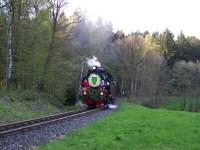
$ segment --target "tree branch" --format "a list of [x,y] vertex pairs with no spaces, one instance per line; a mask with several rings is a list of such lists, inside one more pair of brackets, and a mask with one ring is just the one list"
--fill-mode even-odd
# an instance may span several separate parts
[[10,2],[6,2],[6,3],[2,5],[1,3],[0,5],[0,9],[6,7],[8,7],[9,3]]

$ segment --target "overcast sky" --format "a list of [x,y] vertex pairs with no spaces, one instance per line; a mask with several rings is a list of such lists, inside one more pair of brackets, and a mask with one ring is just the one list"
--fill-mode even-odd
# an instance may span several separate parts
[[173,33],[177,34],[181,31],[190,36],[194,35],[200,37],[200,0],[71,0],[68,9],[72,10],[79,7],[82,10],[87,12],[87,16],[93,21],[100,17],[107,21],[111,21],[115,30],[121,29],[126,33],[133,32],[138,30],[143,31],[147,30],[151,32],[158,31],[162,32],[164,29],[169,28]]

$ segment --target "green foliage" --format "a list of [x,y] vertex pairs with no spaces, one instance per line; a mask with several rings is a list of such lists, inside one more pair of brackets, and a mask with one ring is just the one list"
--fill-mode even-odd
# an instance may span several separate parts
[[29,90],[27,90],[23,91],[23,93],[21,94],[21,98],[26,101],[35,101],[39,100],[39,94],[37,93],[33,93],[33,92]]
[[163,106],[161,107],[164,108],[171,110],[187,111],[195,112],[199,112],[200,110],[200,101],[199,97],[172,97],[168,98],[168,100],[167,104],[166,104]]
[[200,64],[198,63],[188,62],[182,61],[175,63],[175,64],[172,70],[172,76],[170,81],[171,85],[171,91],[176,95],[192,95],[197,96],[199,95],[200,81]]
[[[58,29],[55,31],[52,30],[53,26],[52,17],[51,11],[46,7],[39,9],[39,5],[46,5],[48,1],[30,1],[30,3],[21,3],[21,1],[15,1],[16,7],[14,12],[13,31],[13,47],[14,51],[13,58],[13,70],[12,85],[13,89],[22,90],[40,90],[48,92],[54,95],[60,101],[64,102],[65,96],[67,91],[74,92],[76,87],[72,82],[76,81],[78,68],[77,63],[77,59],[73,50],[73,47],[69,41],[64,37],[67,37],[69,33],[69,26],[65,25],[69,23],[69,21],[63,14],[58,20]],[[44,71],[50,45],[52,46],[51,48],[53,57],[50,61],[48,65],[48,70]],[[33,6],[34,6],[33,10],[37,8],[37,14],[33,13],[30,18],[28,11]],[[27,93],[24,98],[27,99],[34,99],[34,97],[28,97],[29,94]],[[55,34],[56,36],[52,43],[53,32],[57,32]],[[41,87],[44,81],[45,83],[45,89]],[[6,57],[5,53],[3,57],[6,61]],[[0,79],[0,83],[2,83],[2,79]],[[0,72],[5,71],[5,67],[4,70]],[[5,74],[2,75],[5,77]],[[1,63],[0,66],[1,69]]]
[[1,11],[0,13],[0,89],[2,89],[4,85],[6,74],[6,56],[5,58],[6,54],[7,42],[6,36],[7,38],[7,25],[6,18],[5,14],[1,14]]
[[80,129],[63,138],[63,139],[54,141],[47,145],[45,145],[39,148],[41,150],[66,150],[70,149],[83,150],[91,150],[95,149],[98,150],[107,149],[111,150],[130,149],[141,149],[145,150],[152,149],[156,150],[165,149],[178,149],[185,150],[189,149],[193,150],[198,149],[200,145],[199,142],[200,135],[196,133],[200,133],[199,124],[200,123],[199,116],[200,114],[184,112],[172,111],[165,110],[161,109],[150,109],[134,105],[124,104],[120,111],[115,112],[113,115],[106,118],[88,127]]
[[14,66],[13,79],[15,84],[18,89],[36,89],[40,81],[43,77],[42,74],[44,63],[45,57],[46,59],[48,45],[51,34],[51,24],[48,11],[44,11],[40,13],[39,13],[37,17],[31,21],[30,20],[18,21],[16,27],[15,26],[14,43],[15,51],[14,58],[15,62]]
[[[49,0],[35,0],[31,1],[27,0],[23,1],[17,0],[11,4],[14,9],[10,9],[13,17],[12,24],[13,69],[12,73],[12,90],[30,90],[46,92],[51,94],[60,102],[67,104],[74,104],[77,96],[80,79],[81,65],[89,57],[95,55],[100,60],[102,67],[113,75],[116,85],[116,93],[123,95],[138,97],[138,96],[153,97],[164,94],[170,94],[179,95],[186,94],[198,95],[200,82],[199,77],[199,69],[198,61],[200,58],[200,40],[195,37],[187,37],[181,32],[175,40],[172,32],[168,29],[161,33],[157,32],[150,34],[147,30],[143,33],[138,31],[127,35],[122,31],[113,32],[112,23],[104,23],[100,17],[95,25],[88,21],[82,12],[76,12],[70,17],[65,16],[64,9],[57,7],[59,5],[63,7],[66,1],[57,0],[50,4]],[[7,28],[8,12],[9,8],[6,7],[0,10],[0,90],[5,88],[7,50]],[[24,98],[32,100],[36,98],[28,97],[29,93]],[[178,62],[183,60],[194,63]]]
[[175,48],[176,44],[175,46],[174,36],[172,32],[168,29],[167,29],[160,35],[160,39],[161,43],[160,44],[163,50],[163,51],[169,58],[174,56],[175,50]]

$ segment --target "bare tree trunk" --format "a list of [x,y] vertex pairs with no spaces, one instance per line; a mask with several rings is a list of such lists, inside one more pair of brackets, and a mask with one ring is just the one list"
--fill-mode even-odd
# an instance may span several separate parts
[[120,88],[120,92],[121,96],[124,96],[124,79],[122,75],[121,87]]
[[134,95],[137,96],[137,75],[135,80],[134,87]]
[[[12,78],[12,68],[13,64],[12,51],[12,32],[13,16],[12,11],[12,7],[11,5],[13,4],[10,4],[10,6],[8,10],[8,33],[7,48],[7,66],[6,81],[6,87],[9,88],[11,84]],[[11,1],[10,3],[12,3]]]
[[135,95],[134,94],[134,80],[132,76],[131,83],[131,96]]

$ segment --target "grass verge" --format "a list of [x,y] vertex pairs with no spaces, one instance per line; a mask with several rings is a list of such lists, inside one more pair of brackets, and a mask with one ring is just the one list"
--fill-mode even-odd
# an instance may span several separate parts
[[25,120],[39,117],[52,114],[58,113],[62,111],[67,111],[76,109],[80,109],[80,106],[65,106],[54,97],[44,93],[40,93],[32,91],[8,91],[4,92],[4,93],[0,91],[0,124],[9,122]]
[[196,150],[200,148],[200,114],[198,113],[183,112],[177,111],[170,111],[162,109],[150,109],[143,107],[125,103],[121,109],[121,110],[108,117],[89,126],[89,127],[80,129],[72,133],[64,138],[60,140],[53,141],[49,144],[38,148],[40,150],[135,150]]
[[58,107],[52,105],[46,98],[46,97],[37,93],[31,92],[24,92],[10,91],[12,92],[7,92],[0,96],[0,123],[3,123],[16,121],[25,120],[38,117],[55,113],[60,111],[58,108]]

